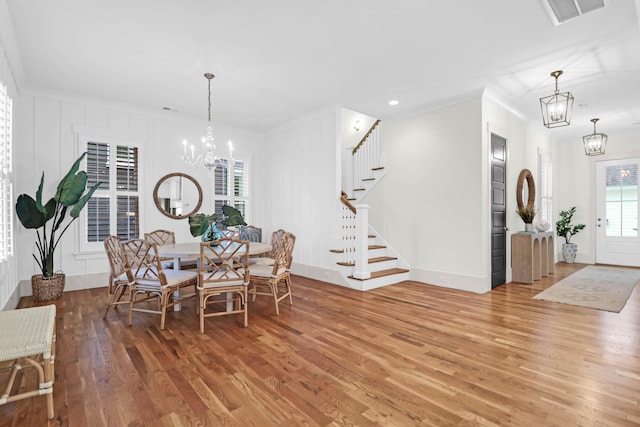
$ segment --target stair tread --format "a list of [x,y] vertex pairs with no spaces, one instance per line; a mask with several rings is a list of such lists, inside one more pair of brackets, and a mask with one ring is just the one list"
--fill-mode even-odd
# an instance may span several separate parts
[[[384,257],[379,257],[369,258],[368,261],[369,264],[380,262],[397,260],[397,257],[393,257],[383,256]],[[342,266],[355,266],[355,262],[348,262],[340,261],[342,262],[338,262],[335,264]]]
[[382,277],[398,274],[406,273],[410,271],[407,269],[396,268],[392,268],[392,269],[383,270],[379,271],[371,272],[371,275],[369,279],[359,279],[352,276],[347,277],[351,279],[362,281],[364,281],[377,278]]
[[375,178],[363,178],[362,181],[375,181]]
[[382,166],[378,167],[372,168],[373,171],[382,170],[385,168]]
[[365,188],[356,188],[358,189],[354,189],[353,191],[365,191]]
[[330,252],[333,253],[344,253],[344,250],[340,249],[330,249]]
[[368,248],[370,250],[379,249],[383,249],[387,247],[383,245],[369,245]]

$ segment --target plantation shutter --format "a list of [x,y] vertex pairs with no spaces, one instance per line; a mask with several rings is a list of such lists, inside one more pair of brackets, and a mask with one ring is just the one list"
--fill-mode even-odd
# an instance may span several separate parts
[[109,144],[97,142],[87,142],[87,164],[86,168],[87,176],[87,187],[90,188],[98,182],[102,183],[98,190],[87,203],[87,242],[102,242],[110,233],[110,207],[108,191],[111,187],[110,173],[109,168],[109,152],[110,148]]
[[231,171],[229,171],[229,162],[225,159],[220,159],[220,163],[213,174],[214,198],[214,213],[222,216],[222,206],[229,205],[239,210],[247,222],[250,217],[249,204],[249,182],[248,165],[246,161],[238,160],[233,161]]
[[247,218],[248,214],[247,210],[248,206],[247,202],[248,192],[248,172],[245,167],[245,162],[241,161],[236,161],[234,164],[233,188],[234,192],[233,196],[233,206],[242,213],[243,217]]
[[549,224],[553,224],[552,217],[552,163],[544,159],[542,159],[540,163],[540,196],[539,200],[540,204],[539,211],[540,216],[539,220],[546,220]]
[[0,83],[0,262],[13,255],[13,183],[11,155],[12,151],[12,100],[8,95],[6,86]]
[[[87,186],[91,187],[98,182],[102,183],[87,204],[86,231],[87,242],[100,243],[110,235],[116,235],[124,240],[140,237],[139,200],[139,169],[138,148],[134,146],[119,145],[112,143],[87,141]],[[111,167],[115,159],[115,168]]]
[[118,194],[117,203],[117,236],[125,240],[139,236],[139,211],[138,198],[137,194],[131,194],[121,195],[121,193],[135,193],[138,189],[138,151],[137,147],[132,147],[117,145],[117,190]]

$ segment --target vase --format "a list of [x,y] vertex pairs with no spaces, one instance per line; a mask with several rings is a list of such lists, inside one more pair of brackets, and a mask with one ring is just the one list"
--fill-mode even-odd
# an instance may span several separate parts
[[33,301],[38,302],[57,300],[61,297],[64,289],[65,281],[65,275],[62,273],[57,273],[50,277],[46,277],[42,275],[33,275],[31,279],[32,285],[32,297]]
[[214,223],[210,225],[209,226],[206,232],[202,235],[201,240],[204,242],[208,242],[217,240],[223,237],[223,235],[219,229],[217,227],[215,223]]
[[534,231],[534,227],[532,223],[525,223],[525,232],[532,232]]
[[576,257],[577,251],[577,244],[573,243],[565,243],[563,244],[562,245],[562,253],[565,263],[574,263]]

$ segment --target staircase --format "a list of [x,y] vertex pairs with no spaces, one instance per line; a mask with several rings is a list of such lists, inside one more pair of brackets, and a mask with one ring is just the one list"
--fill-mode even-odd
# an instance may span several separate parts
[[357,203],[383,178],[385,171],[380,155],[378,119],[352,152],[352,168],[353,188],[350,196],[343,192],[340,200],[341,210],[341,241],[340,248],[330,250],[335,254],[338,270],[344,277],[350,287],[364,291],[401,282],[410,279],[408,266],[368,223],[368,206]]

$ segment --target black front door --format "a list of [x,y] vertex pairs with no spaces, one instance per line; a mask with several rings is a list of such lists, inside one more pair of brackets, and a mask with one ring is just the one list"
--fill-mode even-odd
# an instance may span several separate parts
[[506,139],[491,133],[491,247],[491,259],[492,289],[506,282],[506,278],[506,188],[505,184],[506,170]]

